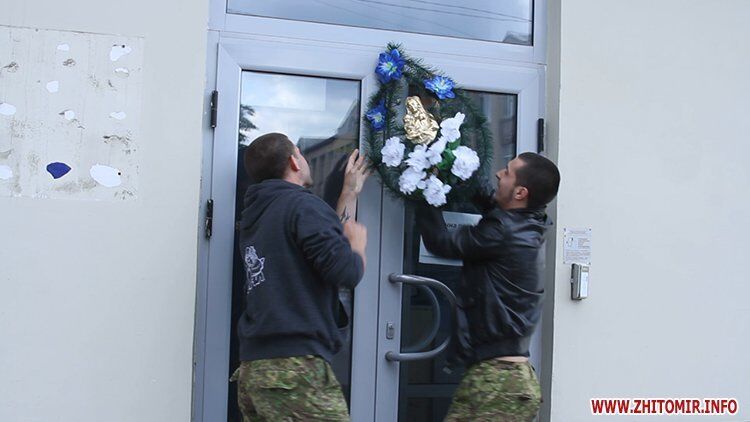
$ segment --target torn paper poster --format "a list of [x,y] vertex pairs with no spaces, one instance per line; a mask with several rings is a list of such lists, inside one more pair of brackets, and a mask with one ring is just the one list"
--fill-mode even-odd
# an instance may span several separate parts
[[55,93],[59,91],[59,81],[51,81],[47,83],[46,87],[47,91],[51,93]]
[[49,163],[46,168],[48,172],[54,179],[58,179],[66,175],[71,169],[71,167],[64,163],[59,162]]
[[10,104],[6,103],[0,103],[0,115],[9,116],[11,116],[15,114],[17,110],[16,107]]
[[[14,151],[6,156],[0,155],[0,164],[7,167],[10,180],[0,184],[0,197],[63,198],[68,199],[110,201],[133,200],[138,194],[140,121],[143,84],[143,40],[138,37],[0,26],[0,151]],[[106,141],[117,139],[128,140],[124,142]],[[115,169],[118,176],[106,169]]]
[[117,169],[103,165],[97,164],[92,166],[90,170],[90,174],[93,179],[101,185],[107,187],[115,187],[121,185],[121,172]]
[[128,45],[122,44],[120,45],[113,45],[110,51],[110,60],[113,62],[118,61],[122,57],[132,52],[132,48]]
[[5,165],[0,165],[0,180],[7,180],[12,178],[13,176],[13,172],[12,170],[9,166]]
[[124,120],[127,116],[128,115],[124,112],[112,112],[111,114],[110,112],[110,117],[113,118],[117,120]]

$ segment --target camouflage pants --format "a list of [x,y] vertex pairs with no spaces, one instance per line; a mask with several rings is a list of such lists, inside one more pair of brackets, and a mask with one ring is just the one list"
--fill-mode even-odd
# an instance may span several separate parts
[[316,356],[281,358],[242,362],[230,380],[238,382],[238,400],[244,422],[267,421],[349,421],[347,406],[339,384],[329,364],[321,358]]
[[541,394],[540,387],[533,369],[530,363],[513,363],[496,359],[488,359],[470,367],[464,376],[457,390],[445,421],[457,422],[462,421],[497,421],[512,422],[531,421],[537,414],[541,401]]

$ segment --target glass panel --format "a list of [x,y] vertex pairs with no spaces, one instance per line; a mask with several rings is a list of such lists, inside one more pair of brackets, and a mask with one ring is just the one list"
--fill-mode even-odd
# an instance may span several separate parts
[[[359,144],[360,82],[356,81],[244,71],[242,75],[238,145],[236,218],[240,219],[244,194],[249,184],[243,162],[244,149],[257,137],[265,133],[276,132],[284,133],[297,145],[309,163],[314,182],[311,190],[322,198],[334,208],[342,187],[345,159]],[[241,260],[235,259],[233,293],[230,368],[236,368],[239,364],[237,354],[236,322],[244,308],[242,291],[245,274]],[[331,364],[341,384],[348,403],[350,388],[351,341],[351,323],[345,327],[347,340],[344,347],[334,358]],[[343,288],[339,295],[346,315],[341,314],[340,319],[342,325],[353,316],[353,292]],[[228,421],[242,421],[236,402],[236,383],[230,383]],[[235,257],[239,254],[235,237]]]
[[442,0],[282,0],[271,1],[250,0],[228,0],[228,13],[241,14],[390,30],[526,45],[532,45],[533,13],[533,0],[490,1],[486,0],[465,0],[457,2]]
[[[445,372],[446,356],[442,354],[431,360],[402,362],[400,368],[399,407],[399,421],[419,422],[442,421],[447,412],[454,393],[462,376],[462,370],[455,370],[451,373]],[[434,348],[450,335],[450,309],[446,300],[439,294],[432,295],[424,289],[403,286],[401,351],[412,352]],[[494,183],[494,173],[505,166],[516,154],[517,95],[477,92],[470,92],[471,96],[488,118],[494,141],[494,161],[486,176]],[[455,266],[419,263],[420,237],[416,226],[414,206],[407,202],[405,216],[404,272],[437,279],[453,290],[461,277],[461,267]],[[448,211],[479,214],[471,203],[460,203],[447,206]],[[432,341],[426,344],[423,340],[430,338],[435,311],[440,312],[440,325]],[[439,306],[436,310],[433,302],[436,296]]]

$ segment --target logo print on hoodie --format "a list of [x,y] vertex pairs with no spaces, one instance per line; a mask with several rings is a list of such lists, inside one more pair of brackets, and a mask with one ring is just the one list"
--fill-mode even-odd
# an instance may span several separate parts
[[265,281],[265,277],[263,273],[265,258],[263,257],[259,257],[254,247],[249,245],[245,250],[244,260],[246,272],[246,293],[249,293],[252,289]]

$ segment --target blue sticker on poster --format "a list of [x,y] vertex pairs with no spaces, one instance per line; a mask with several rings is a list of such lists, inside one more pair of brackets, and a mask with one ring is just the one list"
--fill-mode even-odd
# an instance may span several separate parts
[[67,174],[72,168],[64,163],[58,162],[54,162],[47,165],[47,171],[51,174],[54,179],[60,178]]

